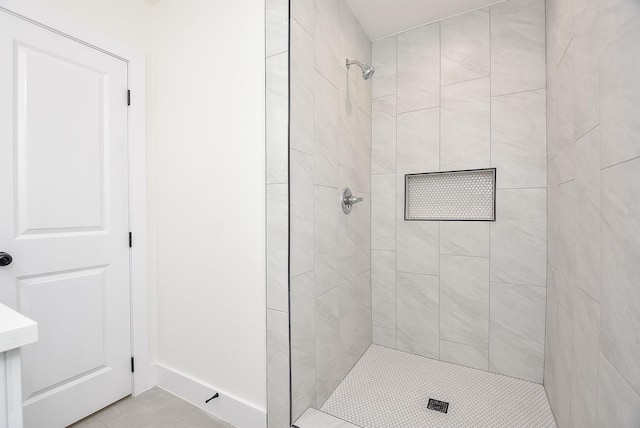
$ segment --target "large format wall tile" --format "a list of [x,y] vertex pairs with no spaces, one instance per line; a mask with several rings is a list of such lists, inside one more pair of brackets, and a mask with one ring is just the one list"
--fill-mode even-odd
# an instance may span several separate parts
[[441,21],[441,62],[442,84],[447,85],[453,83],[490,76],[490,41],[489,8],[473,11]]
[[440,360],[469,367],[475,368],[487,371],[489,363],[488,361],[489,357],[487,348],[478,347],[444,340],[440,340]]
[[637,361],[640,354],[640,341],[637,336],[640,328],[640,262],[640,202],[640,159],[606,169],[602,173],[602,282],[601,305],[601,352],[626,379],[636,391],[640,391],[640,366]]
[[371,194],[362,194],[363,200],[356,209],[355,214],[357,224],[356,229],[357,247],[356,251],[357,259],[357,270],[359,274],[371,269],[371,239],[372,235],[371,222]]
[[546,187],[546,109],[545,90],[537,90],[492,98],[491,105],[491,160],[492,166],[497,168],[497,188],[523,188]]
[[267,239],[269,243],[267,250],[267,308],[288,311],[288,228],[288,217],[287,208],[288,204],[287,185],[283,184],[268,185],[266,198],[267,204]]
[[313,154],[313,137],[314,129],[313,125],[314,113],[314,91],[313,38],[293,19],[291,25],[291,56],[296,59],[290,62],[290,113],[289,133],[290,147],[309,154]]
[[491,80],[492,96],[543,88],[545,87],[545,4],[544,0],[510,0],[491,6]]
[[599,373],[598,401],[597,408],[598,420],[597,427],[634,428],[640,426],[640,395],[629,385],[625,379],[605,357],[600,354]]
[[395,173],[396,165],[396,99],[395,94],[375,99],[372,101],[372,141],[371,164],[371,174]]
[[291,150],[290,171],[291,169],[290,199],[291,237],[290,272],[292,276],[307,272],[313,269],[314,247],[314,219],[312,214],[314,210],[313,157],[305,153]]
[[397,349],[432,358],[439,358],[439,278],[435,276],[398,272],[397,277]]
[[289,42],[288,37],[288,23],[289,19],[288,15],[289,9],[288,4],[288,0],[267,0],[265,4],[266,16],[266,57],[287,51]]
[[[313,272],[308,273],[292,278],[290,296],[291,307],[290,311],[291,351],[291,377],[292,397],[300,399],[308,395],[315,397],[316,368],[316,353],[315,320],[314,314],[315,308],[315,294]],[[315,406],[315,398],[312,401]]]
[[387,328],[395,330],[396,326],[396,263],[395,252],[391,251],[384,251],[372,250],[372,269],[371,273],[372,303],[372,323],[374,326]]
[[546,281],[546,189],[522,189],[518,190],[497,190],[497,221],[491,225],[491,281],[519,284],[544,286]]
[[448,85],[442,87],[441,102],[440,155],[440,170],[453,170],[483,168],[489,167],[491,156],[490,139],[491,115],[490,78],[484,78]]
[[339,339],[341,348],[340,355],[340,364],[339,371],[341,380],[344,377],[357,361],[360,356],[359,337],[359,328],[358,324],[360,312],[363,306],[358,293],[357,272],[356,258],[353,256],[339,261],[339,267],[340,287],[342,290],[342,296],[340,300],[340,315],[339,317],[340,329]]
[[443,254],[468,256],[489,257],[490,230],[490,226],[488,222],[461,222],[442,222],[440,225],[440,253]]
[[485,258],[442,255],[441,260],[441,269],[440,276],[441,284],[440,329],[441,339],[486,348],[489,344],[489,259]]
[[372,84],[372,96],[374,99],[379,97],[396,94],[396,36],[392,36],[374,41],[372,47],[373,66],[375,67],[376,71]]
[[371,207],[371,245],[372,249],[387,250],[396,250],[396,226],[395,222],[396,202],[395,188],[396,186],[396,178],[395,174],[371,175],[372,196]]
[[575,285],[588,293],[596,300],[600,300],[600,272],[601,254],[600,219],[600,129],[596,128],[576,142],[575,214]]
[[266,178],[267,184],[288,183],[287,175],[288,151],[287,145],[288,135],[287,119],[288,113],[288,52],[280,54],[266,59],[266,79],[267,83],[266,102],[269,106],[266,112],[266,138],[267,142],[266,159]]
[[439,108],[430,108],[432,109],[420,110],[397,115],[397,173],[401,174],[437,171],[439,167],[439,150],[440,146],[439,131]]
[[321,186],[314,186],[314,267],[316,290],[317,295],[322,294],[338,285],[338,258],[337,254],[338,248],[338,215],[342,213],[339,207],[339,193],[337,189],[329,188]]
[[545,305],[546,299],[545,288],[491,282],[489,365],[490,371],[540,383],[542,382],[544,365]]
[[597,391],[598,381],[599,334],[600,326],[600,305],[587,294],[578,288],[575,299],[573,332],[574,336],[574,347],[571,398],[571,411],[573,426],[588,428],[596,426]]
[[439,105],[440,89],[440,45],[439,41],[440,29],[440,23],[435,23],[402,33],[397,36],[397,92],[398,112],[405,112],[434,107]]
[[269,398],[267,404],[268,424],[269,428],[284,428],[289,427],[290,423],[289,398],[290,394],[289,389],[289,331],[288,327],[289,321],[288,314],[277,310],[267,309],[267,393]]
[[574,102],[573,109],[575,133],[576,137],[581,137],[599,123],[599,75],[598,52],[598,21],[597,17],[598,7],[598,0],[573,0],[573,37],[572,41],[573,51],[573,82]]
[[338,92],[336,88],[320,74],[316,73],[314,82],[314,183],[325,186],[338,187],[338,160],[336,156],[339,131],[340,113],[338,107]]
[[640,27],[640,5],[635,0],[612,0],[599,2],[599,60],[600,122],[602,130],[602,151],[601,166],[606,167],[635,157],[640,156],[640,122],[637,114],[640,95],[640,81],[637,77],[640,73]]
[[314,22],[315,0],[290,0],[290,13],[292,20],[294,20],[310,34],[314,34]]
[[439,271],[439,226],[438,222],[405,221],[400,217],[397,222],[397,268],[398,272],[419,273],[433,275],[438,275]]
[[340,21],[339,17],[340,11],[339,0],[316,0],[314,14],[314,58],[315,69],[336,87],[338,86],[339,72],[344,65],[344,59],[340,60],[339,54],[340,44]]
[[341,352],[340,329],[340,306],[343,295],[342,287],[337,287],[315,299],[316,355],[316,387],[317,405],[321,407],[341,380]]
[[558,302],[567,312],[571,317],[573,313],[573,305],[575,293],[575,218],[576,214],[575,189],[575,181],[570,181],[559,186],[558,194],[559,202],[558,232],[559,238],[559,246],[556,283],[558,294]]

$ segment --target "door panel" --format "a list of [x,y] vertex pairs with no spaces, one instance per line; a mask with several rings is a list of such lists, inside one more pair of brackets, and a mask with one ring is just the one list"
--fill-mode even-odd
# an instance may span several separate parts
[[23,387],[25,428],[42,428],[66,426],[131,393],[130,299],[129,288],[127,118],[127,64],[123,61],[73,40],[0,11],[0,250],[10,253],[14,259],[12,264],[0,269],[0,302],[15,308],[39,323],[39,342],[23,348]]

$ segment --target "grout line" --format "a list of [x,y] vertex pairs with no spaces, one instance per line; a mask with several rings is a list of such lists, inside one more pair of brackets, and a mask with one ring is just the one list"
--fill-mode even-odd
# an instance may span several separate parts
[[[491,95],[491,98],[499,98],[508,96],[512,95],[516,95],[530,92],[534,92],[544,90],[546,90],[546,87],[542,87],[538,88],[534,88],[518,91],[512,92],[496,95]],[[546,104],[545,107],[546,109]]]
[[639,155],[631,158],[605,167],[600,169],[601,172],[603,172],[618,166],[635,161],[636,160],[640,159],[640,155]]

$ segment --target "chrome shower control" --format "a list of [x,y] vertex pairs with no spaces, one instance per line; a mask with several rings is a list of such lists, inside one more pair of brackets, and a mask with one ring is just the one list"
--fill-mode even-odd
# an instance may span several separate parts
[[343,211],[346,215],[350,213],[353,205],[362,201],[363,201],[363,197],[356,197],[352,195],[351,188],[345,187],[342,192],[342,198],[341,203]]

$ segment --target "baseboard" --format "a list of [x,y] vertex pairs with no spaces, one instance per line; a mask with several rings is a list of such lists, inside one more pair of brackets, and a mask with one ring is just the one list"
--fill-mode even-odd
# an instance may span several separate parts
[[[183,399],[205,411],[239,428],[257,428],[266,427],[266,410],[258,407],[212,386],[208,385],[161,364],[155,364],[155,371],[158,387],[159,387]],[[219,397],[205,403],[207,399],[211,398],[215,393],[219,393]]]

